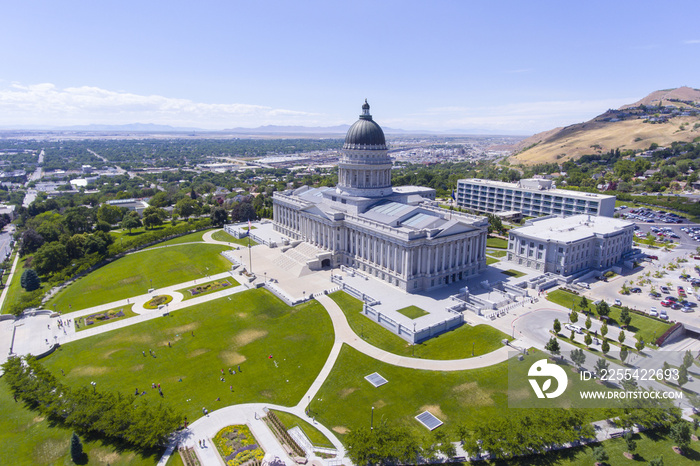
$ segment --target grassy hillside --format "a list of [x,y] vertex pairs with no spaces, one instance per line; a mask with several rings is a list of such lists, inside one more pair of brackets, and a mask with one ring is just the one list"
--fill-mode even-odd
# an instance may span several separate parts
[[[667,146],[676,141],[691,142],[700,136],[700,126],[694,127],[696,123],[700,123],[700,118],[690,116],[674,117],[664,124],[645,123],[641,120],[628,120],[613,122],[594,121],[573,125],[554,132],[550,131],[533,136],[520,143],[525,149],[511,157],[511,162],[528,164],[561,162],[587,154],[605,153],[618,148],[622,150],[628,149],[637,150],[647,149],[654,142],[661,146]],[[683,124],[685,130],[680,129]]]

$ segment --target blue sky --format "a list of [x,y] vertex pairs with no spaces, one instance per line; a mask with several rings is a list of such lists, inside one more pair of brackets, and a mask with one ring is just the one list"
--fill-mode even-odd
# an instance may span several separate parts
[[528,134],[583,121],[612,108],[636,101],[654,90],[683,86],[700,87],[700,2],[594,1],[579,2],[559,1],[295,1],[48,1],[19,2],[3,0],[0,33],[0,127],[47,125],[153,123],[216,129],[265,125],[327,126],[354,122],[365,97],[369,99],[375,119],[383,126],[413,130],[484,130]]

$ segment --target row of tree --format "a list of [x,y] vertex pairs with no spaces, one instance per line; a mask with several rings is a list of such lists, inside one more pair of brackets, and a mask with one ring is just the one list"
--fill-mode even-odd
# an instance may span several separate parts
[[128,445],[133,449],[146,450],[163,445],[169,436],[181,423],[182,415],[175,412],[161,402],[157,404],[150,403],[142,397],[127,396],[119,393],[99,391],[94,387],[71,388],[61,383],[33,357],[29,356],[25,358],[13,357],[3,364],[4,378],[15,396],[25,402],[30,409],[36,410],[53,421],[73,429],[82,434]]

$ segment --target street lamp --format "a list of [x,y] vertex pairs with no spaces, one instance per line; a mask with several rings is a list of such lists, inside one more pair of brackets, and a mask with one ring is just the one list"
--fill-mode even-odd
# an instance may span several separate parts
[[474,355],[474,350],[475,342],[473,342],[472,353],[472,358]]
[[416,335],[416,324],[414,321],[413,326],[414,327],[413,330],[414,330],[413,334],[412,351],[412,357],[414,357],[414,351]]
[[267,281],[266,278],[267,272],[264,272],[264,277],[265,283]]
[[372,405],[371,412],[371,424],[370,429],[372,433],[373,431],[373,416],[374,408]]
[[96,393],[96,382],[93,381],[90,383],[93,387],[94,393]]

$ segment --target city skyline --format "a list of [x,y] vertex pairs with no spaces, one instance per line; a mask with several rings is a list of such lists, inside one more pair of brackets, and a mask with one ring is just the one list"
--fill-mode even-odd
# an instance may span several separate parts
[[280,2],[210,2],[191,4],[121,2],[117,4],[86,4],[71,1],[58,4],[48,2],[6,5],[0,75],[0,128],[19,128],[142,123],[213,130],[270,125],[331,126],[353,123],[363,99],[368,97],[374,116],[384,127],[409,130],[484,132],[525,135],[587,120],[609,109],[633,102],[658,89],[698,85],[700,34],[678,22],[678,12],[694,18],[700,7],[688,1],[668,3],[663,11],[652,2],[590,2],[579,4],[505,2],[494,5],[471,2],[305,2],[297,5]]

